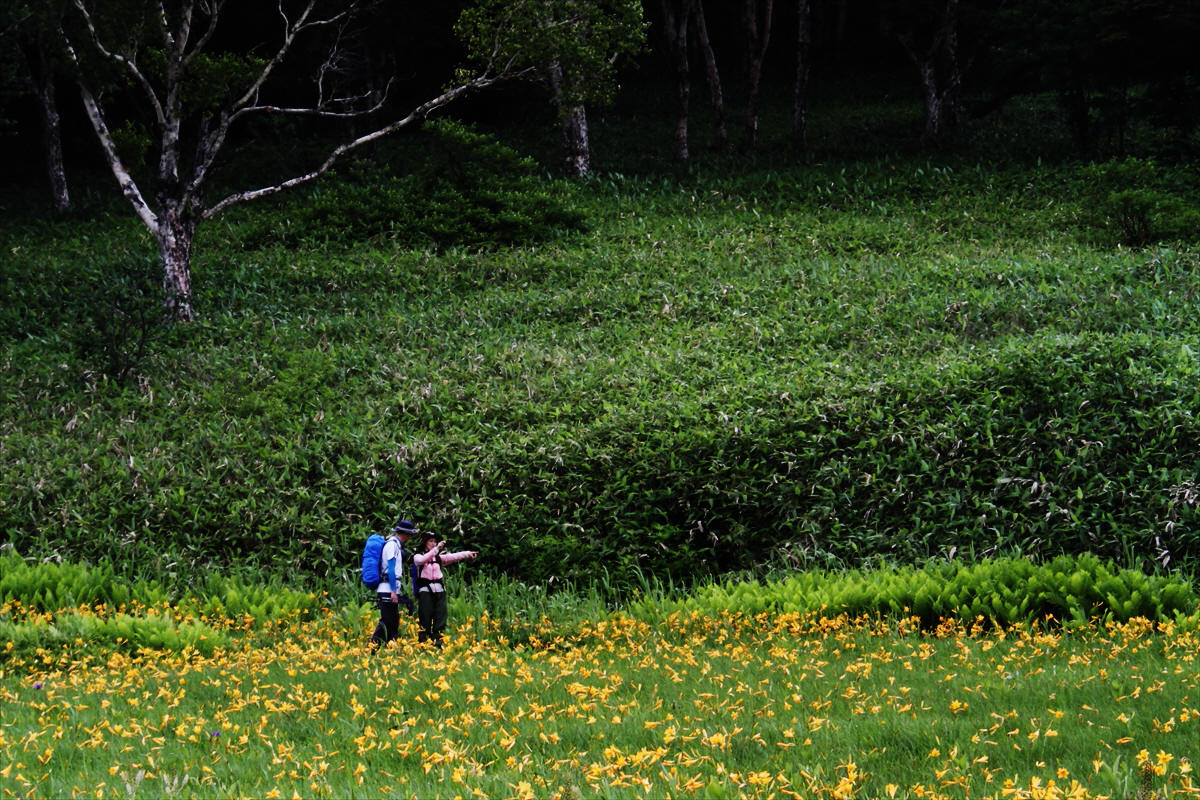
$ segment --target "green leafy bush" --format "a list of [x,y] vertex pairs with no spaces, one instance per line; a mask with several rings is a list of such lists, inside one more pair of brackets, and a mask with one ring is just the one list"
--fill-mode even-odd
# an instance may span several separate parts
[[[86,234],[76,244],[89,250],[88,255],[51,268],[26,281],[13,281],[11,275],[0,274],[0,334],[17,341],[34,341],[44,343],[39,355],[50,355],[61,369],[69,367],[72,374],[93,385],[109,382],[122,387],[144,373],[150,372],[155,355],[178,337],[168,324],[162,299],[161,266],[148,252],[131,250],[127,245],[100,241],[89,243]],[[63,235],[55,228],[51,235]]]
[[862,571],[830,572],[812,571],[763,582],[728,581],[707,585],[676,601],[660,599],[634,604],[631,612],[642,617],[694,611],[707,615],[726,613],[777,613],[871,615],[919,618],[923,628],[934,628],[944,619],[983,620],[1001,626],[1053,619],[1060,623],[1082,623],[1094,618],[1124,622],[1136,617],[1160,621],[1195,614],[1200,600],[1190,582],[1179,575],[1149,575],[1137,570],[1120,568],[1092,555],[1075,557],[1061,556],[1039,565],[1025,559],[1003,558],[967,565],[941,561],[921,568],[904,567]]
[[[0,528],[22,553],[112,563],[121,579],[154,578],[175,590],[214,570],[257,580],[283,574],[289,586],[350,586],[363,537],[403,512],[484,553],[472,569],[531,585],[584,584],[606,569],[613,593],[636,588],[641,573],[683,583],[727,571],[761,576],[776,568],[838,567],[1021,553],[1039,560],[1086,551],[1130,565],[1195,568],[1200,557],[1200,513],[1194,464],[1200,438],[1199,254],[1187,243],[1140,252],[1096,246],[1078,235],[1088,207],[1075,166],[940,165],[923,156],[844,165],[740,161],[715,173],[599,174],[575,194],[596,229],[538,247],[415,249],[394,246],[241,250],[239,225],[209,228],[195,264],[202,322],[175,331],[144,382],[122,393],[100,392],[80,378],[86,367],[62,334],[71,315],[56,306],[56,284],[80,292],[89,259],[126,242],[133,226],[105,219],[63,228],[16,229],[1,269],[5,341],[0,359]],[[1180,196],[1190,172],[1163,168],[1159,188]],[[471,174],[470,162],[448,155],[442,160]],[[332,237],[353,221],[337,217],[327,230]],[[329,191],[367,192],[350,182]]]
[[25,657],[38,651],[65,653],[152,650],[175,652],[193,650],[204,655],[211,655],[214,650],[229,644],[229,634],[198,621],[179,622],[166,615],[151,613],[140,616],[121,614],[109,618],[82,614],[57,614],[51,622],[13,622],[0,617],[0,637],[13,645],[0,651],[0,663],[9,658]]
[[277,578],[250,584],[240,578],[209,574],[201,580],[167,588],[157,579],[126,580],[117,576],[110,560],[94,566],[79,563],[61,562],[29,563],[12,551],[0,554],[0,603],[10,604],[28,612],[52,613],[84,607],[105,611],[127,611],[153,614],[171,609],[179,616],[201,615],[214,620],[251,621],[257,625],[308,617],[319,608],[321,599],[318,595],[287,587]]
[[111,562],[93,566],[70,562],[28,563],[13,551],[0,553],[0,603],[15,603],[30,611],[52,612],[84,606],[105,606],[113,610],[137,607],[145,609],[162,607],[169,602],[170,594],[158,580],[127,581],[117,577]]
[[1195,198],[1196,184],[1178,187],[1182,195],[1168,185],[1159,166],[1153,160],[1133,157],[1094,165],[1084,171],[1089,184],[1088,198],[1093,202],[1100,224],[1113,232],[1120,243],[1130,246],[1144,246],[1159,240],[1179,238],[1189,240],[1195,237],[1200,221],[1200,207],[1184,198]]
[[93,288],[83,294],[87,308],[74,335],[76,345],[95,370],[120,384],[129,382],[146,363],[156,348],[162,345],[167,335],[169,324],[162,297],[161,266],[156,258],[126,253],[96,268]]
[[178,603],[182,612],[193,611],[209,619],[249,620],[259,626],[275,622],[308,618],[319,608],[320,598],[315,593],[298,591],[285,586],[277,579],[271,579],[264,583],[248,584],[240,578],[226,578],[211,575]]
[[368,240],[387,240],[398,245],[440,249],[455,246],[481,246],[532,243],[583,227],[583,216],[572,208],[571,196],[563,184],[552,184],[541,177],[534,163],[493,139],[454,122],[440,121],[428,124],[414,139],[384,151],[375,161],[358,161],[320,184],[308,195],[289,200],[274,213],[259,214],[246,224],[241,240],[244,247],[283,246],[346,245]]

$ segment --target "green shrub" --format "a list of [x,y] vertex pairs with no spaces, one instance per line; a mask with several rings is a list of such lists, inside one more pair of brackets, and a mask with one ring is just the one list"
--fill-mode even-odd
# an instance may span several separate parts
[[85,233],[72,243],[64,221],[44,233],[68,240],[60,246],[86,249],[86,255],[74,254],[24,280],[13,280],[13,276],[0,274],[0,334],[16,342],[39,342],[41,347],[31,349],[25,357],[42,358],[60,369],[69,369],[71,378],[94,386],[110,381],[121,387],[150,370],[154,357],[177,338],[167,323],[162,297],[161,265],[148,251],[134,251],[127,246],[128,236],[90,236]]
[[47,655],[66,656],[83,653],[150,650],[177,652],[191,650],[210,656],[215,649],[229,644],[228,634],[198,621],[178,622],[163,614],[151,613],[141,616],[122,614],[111,617],[101,617],[81,614],[59,614],[50,623],[14,622],[0,618],[0,638],[12,643],[12,648],[0,649],[0,663],[11,658],[25,658],[40,651]]
[[1095,165],[1084,171],[1089,184],[1088,199],[1092,202],[1100,225],[1112,232],[1121,244],[1140,247],[1164,239],[1181,238],[1192,241],[1200,224],[1200,207],[1184,198],[1195,198],[1196,184],[1169,187],[1162,170],[1152,159],[1126,158]]
[[47,613],[84,606],[105,606],[114,610],[138,607],[145,609],[165,606],[170,598],[168,591],[156,580],[128,582],[117,577],[111,562],[92,567],[81,563],[61,562],[28,563],[14,552],[0,552],[0,603],[17,603],[27,610]]
[[1200,600],[1188,579],[1178,575],[1149,575],[1137,570],[1119,568],[1092,555],[1074,557],[1060,556],[1037,566],[1024,558],[1000,558],[968,565],[947,562],[933,563],[921,568],[885,568],[873,571],[807,572],[763,582],[724,582],[707,585],[680,599],[634,603],[630,612],[645,618],[694,611],[707,615],[729,613],[783,613],[915,617],[929,630],[945,619],[955,618],[970,622],[982,619],[998,626],[1054,620],[1060,623],[1084,623],[1092,618],[1124,622],[1137,617],[1163,622],[1196,613]]
[[123,580],[116,575],[111,560],[94,566],[67,562],[29,563],[12,551],[0,553],[0,603],[10,604],[26,612],[53,613],[84,607],[112,612],[130,610],[152,615],[170,609],[183,617],[200,615],[212,620],[251,621],[257,626],[310,617],[320,606],[321,598],[313,593],[300,591],[283,585],[278,577],[251,584],[240,578],[208,573],[202,580],[175,585],[172,592],[156,579]]
[[314,593],[298,591],[283,585],[278,578],[267,579],[262,583],[248,584],[240,578],[210,575],[177,604],[184,613],[193,611],[211,619],[248,620],[259,626],[276,622],[310,618],[320,605],[320,597]]
[[146,363],[155,349],[163,344],[169,324],[162,297],[161,264],[156,258],[125,253],[114,259],[94,266],[93,286],[83,294],[86,311],[82,316],[74,334],[76,346],[95,371],[120,384],[128,383]]
[[[531,585],[585,584],[603,569],[614,594],[638,588],[639,574],[683,582],[728,572],[923,561],[1016,552],[1038,559],[1089,551],[1121,563],[1194,569],[1200,556],[1194,454],[1200,446],[1196,248],[1097,248],[1077,236],[1086,209],[1076,168],[953,165],[893,157],[863,164],[783,164],[766,157],[704,171],[628,176],[604,173],[580,185],[594,231],[534,248],[238,250],[242,224],[210,227],[196,253],[199,324],[176,329],[135,391],[97,392],[64,332],[73,322],[57,300],[82,289],[94,253],[118,249],[133,226],[106,220],[16,230],[1,270],[0,527],[21,553],[113,564],[121,580],[154,578],[176,593],[217,570],[253,585],[283,575],[289,588],[350,584],[364,535],[402,512],[483,551],[473,570]],[[1178,196],[1191,179],[1187,168],[1163,169],[1155,188]],[[430,190],[470,199],[457,175],[429,173]],[[466,174],[489,172],[451,154],[440,159]],[[322,236],[341,235],[351,218],[332,217]],[[350,182],[317,192],[371,190]]]
[[442,249],[454,246],[487,246],[539,242],[582,227],[584,217],[572,208],[572,200],[565,184],[554,185],[539,175],[534,163],[494,140],[455,122],[435,121],[400,146],[388,149],[373,161],[359,160],[318,184],[311,193],[287,200],[276,212],[255,211],[240,236],[243,247],[337,245],[344,246],[367,240],[386,240],[401,246]]

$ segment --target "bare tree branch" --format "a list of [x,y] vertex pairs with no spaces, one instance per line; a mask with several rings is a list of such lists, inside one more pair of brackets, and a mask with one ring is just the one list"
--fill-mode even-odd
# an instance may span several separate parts
[[[189,66],[197,55],[202,51],[213,35],[222,10],[224,5],[224,0],[217,0],[211,3],[201,1],[201,8],[209,17],[209,22],[207,28],[193,47],[190,53],[185,54],[182,63],[185,69]],[[185,53],[187,47],[182,47],[180,53]]]
[[451,89],[416,108],[403,118],[339,146],[332,150],[323,163],[314,170],[274,185],[232,194],[201,212],[200,219],[211,218],[232,205],[271,195],[313,181],[329,170],[343,155],[361,146],[384,137],[413,123],[424,119],[435,110],[452,102],[466,93],[488,87],[509,76],[503,75],[497,76],[490,75],[479,77]]
[[[201,193],[236,120],[254,113],[303,115],[333,119],[360,118],[382,109],[390,95],[391,82],[382,90],[352,90],[341,84],[356,64],[352,31],[348,26],[360,0],[345,0],[330,15],[314,18],[317,0],[302,0],[297,15],[290,14],[282,0],[276,0],[283,37],[273,42],[272,51],[219,106],[206,106],[196,114],[199,130],[188,136],[186,98],[193,76],[188,69],[213,37],[227,0],[147,0],[142,7],[158,18],[150,23],[151,31],[135,30],[138,37],[148,33],[161,35],[161,43],[150,43],[157,68],[144,73],[137,63],[139,39],[129,48],[109,49],[101,38],[108,33],[98,7],[101,0],[72,0],[98,53],[132,76],[138,96],[144,91],[156,123],[149,126],[159,137],[158,166],[152,192],[143,193],[132,173],[121,160],[103,109],[91,89],[65,29],[58,31],[71,57],[87,113],[120,189],[156,241],[162,262],[165,306],[177,320],[193,320],[190,260],[196,226],[232,205],[275,194],[317,179],[348,153],[417,122],[469,92],[486,88],[504,79],[524,77],[535,69],[519,67],[517,57],[500,43],[505,31],[491,29],[483,41],[487,64],[481,72],[457,78],[454,86],[412,110],[408,115],[331,149],[316,168],[273,185],[233,193],[209,206]],[[259,101],[277,68],[291,53],[299,35],[317,28],[334,28],[330,49],[316,76],[315,97],[311,105],[289,105]],[[193,148],[187,173],[181,176],[183,147]]]
[[[168,16],[165,8],[160,0],[158,4],[158,20],[161,33],[163,37],[165,48],[170,52],[175,50],[176,38],[171,31]],[[189,3],[182,11],[183,15],[179,39],[180,43],[180,49],[185,46],[190,27],[190,18],[193,5]]]
[[368,92],[355,97],[343,98],[335,98],[311,107],[288,107],[269,105],[259,105],[242,108],[232,116],[231,120],[253,113],[268,113],[309,116],[322,118],[343,119],[351,119],[369,115],[382,109],[386,103],[391,85],[391,80],[382,94],[370,107],[356,110],[340,111],[327,110],[324,106],[336,104],[352,105],[371,97],[376,92]]
[[158,224],[158,217],[148,205],[128,170],[124,165],[116,150],[115,142],[104,120],[96,100],[84,84],[80,82],[79,87],[86,112],[96,134],[111,170],[115,177],[124,196],[128,199],[137,215],[150,230],[155,230]]
[[310,0],[295,22],[289,22],[281,1],[278,8],[285,25],[283,39],[277,51],[271,59],[241,97],[231,106],[236,109],[251,103],[258,95],[263,85],[289,52],[297,36],[302,32],[308,29],[334,24],[348,17],[357,6],[357,2],[351,2],[345,10],[325,19],[312,20],[308,19],[315,5],[315,0]]
[[160,101],[151,83],[137,66],[136,62],[119,53],[109,51],[101,41],[92,16],[82,0],[74,0],[74,4],[83,16],[91,39],[94,45],[103,56],[126,69],[132,76],[136,82],[142,86],[159,124],[165,124],[166,116]]

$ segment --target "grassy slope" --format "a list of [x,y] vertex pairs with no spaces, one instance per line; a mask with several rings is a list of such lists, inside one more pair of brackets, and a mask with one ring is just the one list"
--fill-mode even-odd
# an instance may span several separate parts
[[[118,214],[59,224],[13,221],[6,226],[3,454],[3,529],[23,552],[116,559],[132,571],[187,571],[214,562],[319,575],[350,572],[363,533],[402,513],[454,532],[455,543],[484,548],[491,568],[534,579],[583,576],[633,563],[686,575],[715,562],[855,563],[865,558],[911,559],[955,551],[1094,549],[1129,559],[1195,558],[1196,355],[1197,252],[1189,247],[1132,252],[1095,241],[1077,170],[984,158],[1012,129],[981,125],[965,155],[872,157],[853,163],[820,132],[816,163],[804,166],[776,150],[753,159],[709,157],[682,173],[623,136],[646,118],[597,120],[598,161],[616,166],[615,146],[628,145],[627,170],[605,170],[577,193],[593,225],[588,233],[533,247],[432,253],[367,242],[348,247],[242,249],[237,217],[203,232],[195,266],[204,322],[176,332],[142,368],[139,388],[116,392],[82,359],[69,331],[87,302],[59,302],[64,288],[86,297],[93,277],[115,263],[110,253],[145,246],[134,224]],[[832,107],[828,116],[867,151],[893,127],[887,115],[845,115]]]

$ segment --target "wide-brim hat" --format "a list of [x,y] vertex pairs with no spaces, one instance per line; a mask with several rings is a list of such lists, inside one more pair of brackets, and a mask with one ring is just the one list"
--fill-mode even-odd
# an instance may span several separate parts
[[412,535],[416,533],[416,526],[410,521],[406,519],[400,519],[391,529],[392,532],[400,535]]

